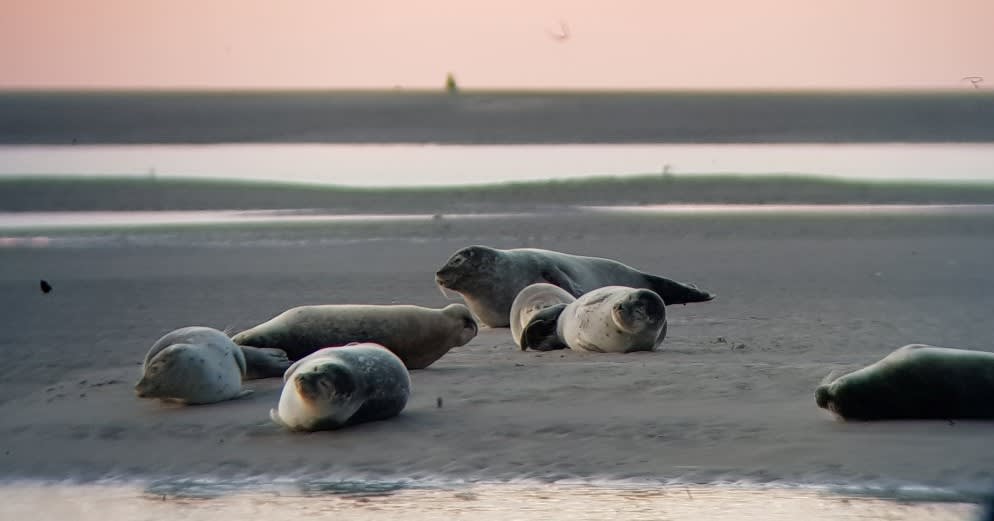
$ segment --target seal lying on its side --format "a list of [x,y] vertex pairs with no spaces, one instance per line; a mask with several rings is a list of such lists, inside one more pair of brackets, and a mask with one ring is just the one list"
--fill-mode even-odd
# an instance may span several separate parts
[[405,407],[410,394],[410,377],[402,361],[388,349],[373,343],[358,343],[345,346],[320,349],[293,364],[286,372],[278,407],[269,412],[273,421],[291,430],[300,431],[328,430],[364,422],[385,419],[398,415]]
[[208,404],[245,396],[252,391],[242,390],[242,379],[247,367],[244,353],[222,332],[211,328],[195,326],[183,328],[170,332],[153,344],[146,356],[143,366],[143,375],[134,388],[139,398],[152,398],[189,404]]
[[969,419],[994,418],[994,353],[932,346],[919,344],[914,344],[901,347],[875,363],[821,385],[815,391],[816,404],[845,420],[926,419]]
[[534,315],[544,309],[562,304],[569,304],[576,300],[573,296],[558,286],[546,283],[536,283],[528,286],[519,292],[512,303],[509,320],[512,336],[517,346],[522,348],[521,334]]
[[712,294],[689,285],[642,272],[614,260],[573,255],[540,249],[519,249],[501,250],[483,246],[472,246],[456,251],[436,274],[436,283],[443,291],[451,290],[461,294],[468,307],[483,324],[492,327],[505,327],[509,325],[510,308],[514,299],[522,289],[534,283],[545,282],[561,287],[575,297],[601,287],[614,285],[648,289],[657,293],[667,305],[708,301],[714,298]]
[[650,290],[616,286],[609,286],[596,289],[583,295],[572,303],[553,305],[534,313],[522,331],[520,345],[522,349],[550,350],[568,347],[574,351],[617,353],[654,350],[665,338],[667,327],[665,306],[660,296]]
[[291,360],[298,360],[322,348],[354,342],[372,342],[384,346],[399,357],[408,369],[422,369],[434,362],[454,347],[464,345],[477,335],[478,327],[466,306],[459,304],[450,304],[441,310],[409,305],[329,305],[303,306],[290,309],[268,321],[235,335],[232,340],[239,345],[263,348],[276,348],[285,351]]

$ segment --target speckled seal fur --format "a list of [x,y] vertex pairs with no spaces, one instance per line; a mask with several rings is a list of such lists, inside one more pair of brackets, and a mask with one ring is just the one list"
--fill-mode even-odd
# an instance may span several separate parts
[[461,249],[454,253],[436,273],[436,283],[443,291],[450,290],[460,294],[473,314],[485,325],[491,327],[507,327],[510,322],[510,311],[513,301],[520,291],[531,284],[544,282],[560,287],[575,297],[601,287],[615,285],[652,290],[660,296],[666,305],[711,301],[715,295],[690,285],[642,272],[615,260],[574,255],[547,250],[526,248],[503,250],[477,245]]
[[143,365],[143,375],[134,388],[139,398],[151,398],[188,404],[208,404],[245,396],[251,392],[242,390],[242,380],[246,370],[246,363],[243,351],[222,332],[208,327],[194,326],[172,331],[155,342],[146,355]]
[[433,363],[454,347],[464,345],[477,335],[478,327],[469,310],[463,304],[452,304],[440,309],[408,305],[322,305],[297,307],[286,311],[268,321],[235,335],[232,340],[239,345],[261,348],[276,348],[285,351],[291,360],[298,360],[324,347],[347,344],[351,342],[370,342],[382,345],[398,356],[408,369],[422,369]]
[[593,290],[568,304],[560,304],[542,309],[533,315],[522,331],[522,349],[550,350],[567,347],[571,350],[585,352],[620,353],[655,350],[664,340],[667,330],[666,310],[661,297],[651,290],[618,286],[608,286]]
[[331,430],[359,423],[386,419],[398,415],[406,405],[412,389],[409,374],[400,358],[384,347],[371,343],[358,343],[344,346],[320,349],[293,364],[286,372],[278,407],[270,411],[271,420],[293,431]]

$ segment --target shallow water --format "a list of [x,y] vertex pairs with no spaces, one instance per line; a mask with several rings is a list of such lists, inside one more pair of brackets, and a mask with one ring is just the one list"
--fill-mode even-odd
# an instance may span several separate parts
[[803,174],[855,179],[974,181],[994,181],[994,144],[847,144],[813,145],[778,144],[682,145],[519,145],[486,146],[434,145],[223,144],[219,145],[102,145],[68,146],[34,145],[0,146],[0,176],[35,175],[226,178],[230,179],[267,180],[375,187],[465,185],[596,176],[665,173],[688,175],[727,173],[744,174]]
[[[73,211],[51,212],[0,212],[0,231],[21,231],[37,229],[69,230],[87,228],[137,228],[155,226],[279,224],[405,222],[452,220],[499,220],[532,218],[542,215],[537,213],[412,214],[339,214],[294,210],[199,210],[195,211]],[[727,214],[760,215],[765,214],[800,215],[989,215],[994,214],[994,204],[928,205],[886,204],[819,205],[815,204],[763,204],[671,204],[665,205],[622,206],[581,206],[558,212],[592,213],[657,214],[688,215]],[[21,245],[21,241],[0,236],[0,246]]]
[[306,486],[290,483],[241,488],[182,486],[175,484],[88,484],[84,485],[17,483],[0,487],[0,519],[67,519],[105,521],[144,519],[264,519],[278,521],[325,515],[360,520],[398,519],[413,520],[458,519],[487,521],[568,519],[577,520],[623,519],[628,520],[699,520],[726,519],[749,520],[842,520],[849,519],[956,520],[977,519],[982,508],[974,504],[930,501],[909,502],[807,489],[758,489],[712,486],[671,486],[651,488],[640,486],[598,486],[586,484],[481,484],[445,486],[420,486],[408,484],[379,484],[345,482]]

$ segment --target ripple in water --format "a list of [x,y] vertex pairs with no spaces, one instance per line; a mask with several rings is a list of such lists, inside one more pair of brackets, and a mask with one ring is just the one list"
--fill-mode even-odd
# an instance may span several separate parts
[[519,483],[456,485],[423,485],[407,482],[374,482],[352,481],[270,484],[254,486],[188,481],[169,481],[146,484],[92,484],[80,485],[21,483],[0,487],[0,519],[68,519],[102,521],[142,519],[167,519],[214,520],[264,516],[267,521],[296,520],[302,516],[332,514],[355,520],[402,519],[412,521],[454,518],[483,521],[568,519],[574,521],[610,519],[639,520],[795,520],[896,519],[909,520],[978,520],[982,508],[969,503],[906,502],[808,489],[756,489],[715,486],[671,486],[657,487]]

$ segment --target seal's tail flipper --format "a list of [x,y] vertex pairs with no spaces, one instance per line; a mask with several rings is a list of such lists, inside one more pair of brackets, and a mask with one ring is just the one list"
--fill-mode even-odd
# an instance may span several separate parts
[[685,284],[661,277],[650,275],[645,275],[650,288],[660,295],[666,305],[683,304],[709,301],[714,299],[716,295],[704,290],[698,288],[692,284]]
[[531,317],[528,324],[524,327],[520,334],[521,338],[517,340],[522,351],[529,348],[540,351],[545,351],[569,348],[558,335],[558,318],[567,306],[566,304],[558,304],[541,310]]

